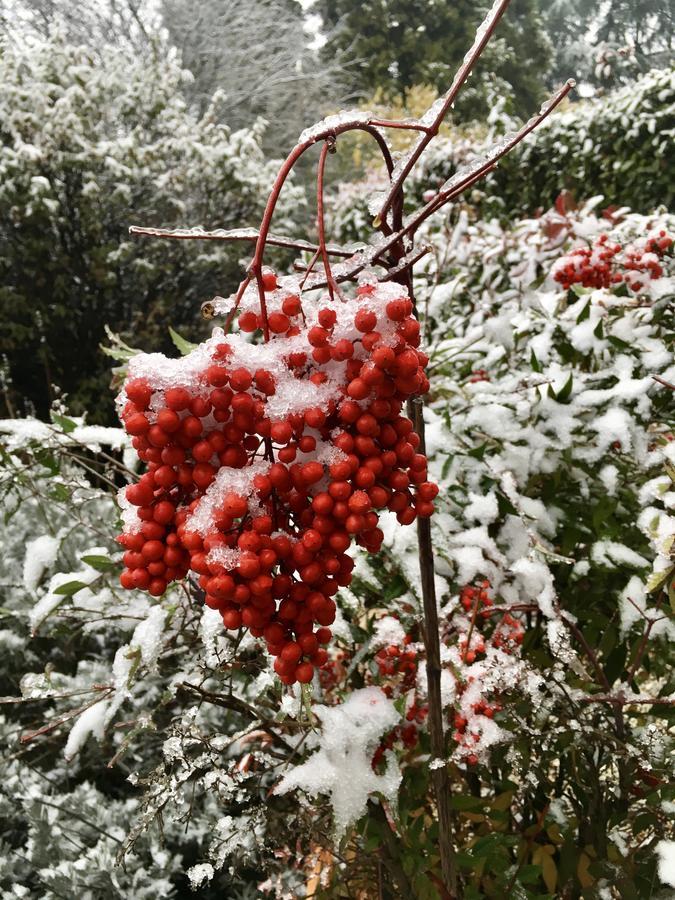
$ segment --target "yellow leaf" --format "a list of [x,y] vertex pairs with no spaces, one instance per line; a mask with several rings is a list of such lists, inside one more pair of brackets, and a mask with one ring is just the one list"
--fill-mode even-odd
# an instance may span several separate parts
[[501,811],[507,810],[511,804],[513,793],[509,791],[501,794],[493,801],[491,805],[493,809]]
[[555,823],[546,829],[546,832],[551,840],[556,844],[560,844],[564,843],[564,839],[560,833],[558,824]]
[[595,880],[588,870],[591,862],[590,858],[584,851],[580,855],[577,867],[577,877],[582,887],[586,888],[590,887],[594,884]]
[[541,863],[542,871],[542,877],[550,894],[554,894],[556,890],[557,878],[557,867],[551,855],[543,855]]
[[485,817],[483,814],[473,813],[466,811],[462,811],[462,816],[470,821],[475,822],[481,822],[485,821]]

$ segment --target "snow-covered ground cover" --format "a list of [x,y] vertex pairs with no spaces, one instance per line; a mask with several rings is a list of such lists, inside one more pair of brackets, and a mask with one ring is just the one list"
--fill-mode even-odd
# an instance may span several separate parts
[[[605,898],[622,880],[670,882],[672,849],[667,830],[670,684],[665,649],[672,633],[675,443],[672,432],[673,394],[673,216],[618,213],[607,219],[593,200],[578,210],[566,207],[504,227],[496,221],[476,221],[467,207],[428,221],[425,236],[433,248],[415,276],[432,388],[425,413],[431,474],[441,486],[433,529],[442,635],[442,688],[449,733],[446,759],[431,759],[428,743],[417,552],[414,533],[383,514],[384,552],[373,558],[356,549],[355,582],[340,593],[330,659],[309,688],[281,688],[255,638],[226,636],[218,612],[205,608],[193,585],[175,586],[158,600],[119,588],[118,512],[112,497],[136,464],[122,431],[94,429],[59,412],[52,427],[32,421],[0,423],[3,569],[2,639],[7,693],[1,727],[11,752],[3,771],[2,815],[27,821],[28,840],[17,842],[2,890],[44,895],[166,896],[190,882],[204,891],[209,881],[243,891],[247,879],[275,896],[303,896],[309,883],[340,884],[365,876],[388,819],[404,837],[403,868],[420,896],[436,896],[429,876],[434,840],[421,826],[433,812],[427,792],[428,771],[450,766],[457,839],[468,880],[489,879],[499,893],[514,879],[524,897],[573,881]],[[509,853],[526,827],[538,823],[539,830],[523,851],[528,863],[518,869]],[[95,778],[108,761],[119,771],[119,796],[111,797]],[[590,828],[607,836],[601,861]],[[330,854],[336,834],[345,841],[340,858]],[[54,755],[49,773],[39,767],[42,752]],[[127,870],[112,866],[118,853],[126,853]],[[636,698],[658,698],[663,705],[636,704]],[[565,859],[581,843],[571,871]]]

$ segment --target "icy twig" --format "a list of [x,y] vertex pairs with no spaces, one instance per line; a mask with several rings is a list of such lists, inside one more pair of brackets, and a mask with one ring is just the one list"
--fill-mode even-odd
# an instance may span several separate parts
[[[136,226],[130,226],[129,231],[130,235],[178,240],[205,240],[231,242],[242,241],[254,243],[259,239],[259,230],[252,228],[246,228],[206,230],[200,227],[168,229]],[[296,239],[274,234],[270,234],[266,241],[271,245],[307,252],[315,252],[318,248],[316,244],[300,239]],[[354,250],[333,245],[327,245],[326,250],[331,255],[347,258],[354,254]]]

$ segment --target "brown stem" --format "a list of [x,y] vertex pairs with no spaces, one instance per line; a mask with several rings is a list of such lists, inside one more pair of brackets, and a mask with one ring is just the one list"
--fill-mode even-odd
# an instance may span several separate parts
[[590,695],[592,696],[578,697],[574,698],[575,702],[582,703],[606,703],[620,706],[647,705],[675,706],[675,698],[657,698],[647,697],[627,698],[620,696]]
[[425,133],[429,132],[430,128],[419,121],[412,119],[400,120],[400,121],[381,119],[370,119],[369,123],[374,126],[384,128],[419,131]]
[[670,389],[671,390],[675,391],[675,384],[671,383],[657,375],[651,375],[652,379],[662,385]]
[[58,728],[63,724],[78,716],[85,711],[105,699],[112,692],[108,689],[107,693],[97,697],[91,701],[51,721],[37,730],[32,732],[27,733],[21,736],[20,741],[21,744],[26,744],[31,742],[38,737],[45,735]]
[[417,251],[402,258],[394,267],[390,268],[384,276],[379,281],[384,282],[396,279],[399,275],[409,270],[421,259],[432,251],[431,245],[425,245]]
[[334,280],[326,247],[324,207],[324,185],[325,167],[328,154],[335,152],[335,138],[327,138],[322,147],[317,169],[317,227],[319,243],[319,249],[322,258],[330,300],[334,300],[335,289],[339,290]]
[[[441,692],[440,640],[430,519],[419,517],[417,521],[419,560],[424,617],[422,633],[425,646],[428,702],[428,723],[432,758],[444,760],[446,755]],[[432,769],[432,778],[438,812],[439,836],[439,848],[443,880],[452,898],[457,897],[458,882],[453,839],[453,826],[450,805],[450,790],[447,766]],[[425,430],[422,412],[423,407],[420,397],[409,403],[409,412],[420,440],[419,453],[425,453]]]
[[391,873],[397,884],[400,892],[400,896],[406,900],[414,900],[415,896],[411,885],[399,861],[400,849],[396,836],[392,829],[385,812],[380,803],[373,800],[368,800],[368,807],[370,815],[380,826],[386,855],[383,861]]
[[259,716],[258,712],[244,701],[233,696],[218,694],[205,690],[198,686],[188,682],[181,682],[180,687],[201,697],[204,701],[238,713],[246,716],[252,721],[259,721],[262,729],[288,752],[293,752],[293,747],[264,720]]
[[[636,652],[635,658],[628,671],[627,678],[628,683],[632,682],[638,670],[641,663],[648,644],[649,637],[654,626],[659,619],[647,618],[640,644]],[[663,592],[657,600],[654,611],[658,612],[664,597]]]

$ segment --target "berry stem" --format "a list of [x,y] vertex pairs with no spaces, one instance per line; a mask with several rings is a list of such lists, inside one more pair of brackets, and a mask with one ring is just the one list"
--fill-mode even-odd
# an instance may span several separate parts
[[[135,236],[179,240],[205,240],[210,241],[233,242],[241,241],[255,243],[259,236],[259,231],[251,228],[206,230],[201,228],[173,229],[166,229],[150,227],[130,226],[129,233]],[[290,238],[281,235],[269,234],[267,240],[269,245],[298,250],[304,252],[313,252],[318,249],[316,245],[304,240]],[[338,257],[347,258],[352,257],[354,250],[334,245],[329,245],[326,249],[329,254]]]
[[330,300],[335,301],[334,292],[339,290],[333,276],[329,258],[326,247],[324,208],[324,185],[325,167],[328,154],[335,152],[335,138],[327,138],[322,147],[317,168],[317,224],[319,248],[323,263]]

